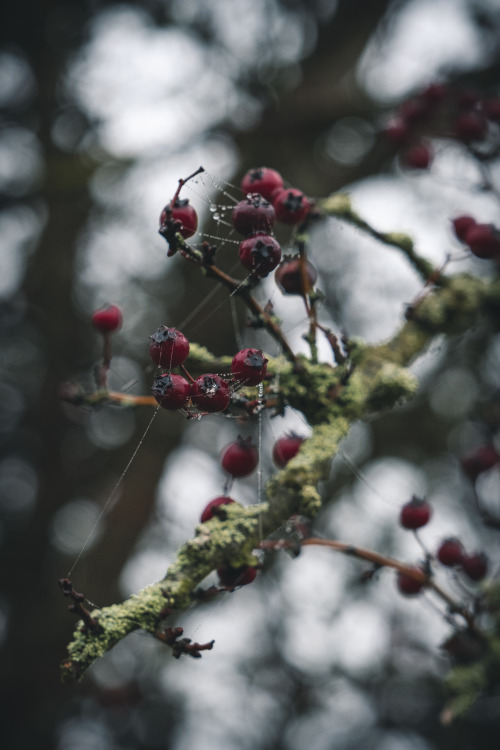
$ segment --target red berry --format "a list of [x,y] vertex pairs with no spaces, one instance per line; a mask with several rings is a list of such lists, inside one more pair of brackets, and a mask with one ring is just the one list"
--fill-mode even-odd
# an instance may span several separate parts
[[442,541],[437,551],[436,556],[439,561],[442,564],[448,567],[452,567],[461,564],[464,553],[464,549],[460,541],[453,536]]
[[414,123],[423,118],[428,113],[430,106],[430,100],[427,98],[417,96],[408,100],[402,104],[399,110],[399,113],[402,119],[408,123]]
[[236,204],[232,212],[232,222],[235,229],[240,233],[244,235],[248,235],[258,232],[271,232],[275,221],[275,211],[272,205],[258,193],[252,193],[243,200]]
[[101,308],[95,311],[92,316],[92,324],[100,333],[105,334],[113,332],[119,329],[122,324],[122,314],[120,308],[115,305],[106,304]]
[[281,190],[274,195],[273,202],[274,209],[276,213],[276,220],[289,225],[297,224],[304,220],[310,209],[310,204],[307,198],[303,192],[294,188],[290,188]]
[[462,471],[471,479],[475,480],[483,472],[493,468],[496,464],[500,462],[500,455],[493,445],[480,445],[478,448],[459,459],[462,466]]
[[433,156],[432,151],[429,145],[423,142],[420,142],[415,144],[405,151],[401,156],[401,160],[404,166],[413,169],[421,169],[423,170],[428,168],[432,161]]
[[223,505],[233,504],[235,501],[229,497],[225,496],[219,496],[208,503],[201,515],[200,521],[203,523],[209,520],[218,514],[213,510]]
[[406,121],[400,119],[391,121],[384,129],[382,134],[396,147],[404,145],[408,140],[410,136],[410,130]]
[[493,98],[483,101],[483,110],[486,116],[489,120],[493,122],[500,123],[500,98]]
[[230,588],[249,584],[255,580],[257,573],[256,568],[252,566],[243,566],[235,568],[229,565],[224,565],[217,568],[217,573],[219,577],[221,585]]
[[446,96],[447,92],[447,88],[444,84],[436,83],[432,83],[427,86],[427,88],[422,92],[421,97],[427,100],[433,104],[440,103]]
[[233,358],[231,365],[231,371],[238,380],[243,381],[244,385],[248,385],[252,386],[261,383],[265,377],[267,372],[267,364],[268,360],[263,356],[262,350],[247,348],[238,352]]
[[281,260],[281,246],[272,236],[264,234],[256,234],[245,239],[240,243],[239,250],[239,258],[243,266],[247,269],[251,271],[257,276],[263,278],[276,268]]
[[305,439],[291,432],[290,434],[280,438],[274,443],[272,454],[274,462],[278,467],[283,468],[298,452]]
[[170,369],[182,364],[188,356],[190,347],[187,339],[181,332],[176,329],[162,325],[157,330],[150,338],[153,342],[150,346],[150,355],[154,362],[160,366]]
[[483,553],[479,552],[472,555],[464,555],[461,562],[461,566],[464,573],[473,581],[480,581],[486,576],[488,568],[488,558]]
[[317,273],[315,268],[309,261],[305,260],[304,276],[305,274],[305,286],[302,271],[302,263],[300,259],[296,258],[282,263],[278,268],[275,274],[275,279],[283,294],[294,295],[302,295],[312,288],[317,278]]
[[229,406],[231,397],[229,384],[216,374],[205,374],[198,377],[192,386],[191,400],[199,410],[212,413],[224,411]]
[[191,389],[191,385],[186,379],[179,375],[168,373],[161,374],[157,373],[154,378],[154,382],[152,388],[153,395],[160,406],[166,409],[175,410],[182,408],[186,405],[190,397]]
[[456,98],[458,107],[467,110],[472,109],[478,104],[480,100],[480,96],[478,92],[472,89],[462,89],[457,92]]
[[487,131],[487,122],[483,115],[477,112],[471,111],[460,114],[456,119],[454,125],[454,132],[457,139],[465,143],[469,143],[473,141],[480,140],[484,137]]
[[241,183],[241,189],[245,194],[252,193],[258,193],[264,197],[267,201],[271,201],[274,193],[283,188],[283,179],[279,173],[273,169],[265,167],[250,169],[244,176]]
[[[419,594],[425,585],[423,581],[419,581],[403,573],[398,572],[397,579],[397,587],[401,594],[408,596]],[[414,569],[416,572],[423,573],[422,569],[415,567]]]
[[231,443],[224,449],[221,459],[222,466],[225,471],[232,476],[240,478],[247,476],[253,472],[258,465],[259,457],[258,451],[255,445],[251,442],[251,438],[244,439],[238,436],[237,440]]
[[475,224],[465,233],[465,242],[469,247],[472,253],[477,257],[483,259],[489,259],[500,256],[500,234],[493,225],[487,224]]
[[465,236],[468,231],[471,227],[476,226],[476,221],[473,217],[466,215],[461,215],[452,220],[454,232],[457,238],[462,241],[465,241]]
[[431,507],[426,500],[413,496],[410,501],[403,505],[400,512],[400,523],[403,528],[413,530],[423,527],[427,524],[431,516]]
[[160,217],[160,229],[163,229],[170,216],[172,220],[180,222],[181,225],[177,231],[186,239],[194,235],[198,226],[198,219],[196,211],[189,203],[189,199],[181,199],[177,198],[171,210],[169,203],[162,211]]

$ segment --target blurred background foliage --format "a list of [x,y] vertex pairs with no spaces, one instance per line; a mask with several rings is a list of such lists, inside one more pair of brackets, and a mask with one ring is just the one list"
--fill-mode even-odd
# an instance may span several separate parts
[[[161,323],[185,327],[185,334],[219,354],[236,352],[234,318],[222,289],[196,315],[188,317],[213,286],[180,258],[166,259],[164,241],[156,234],[159,213],[180,179],[202,163],[209,173],[188,195],[204,220],[207,236],[219,231],[206,200],[228,200],[220,190],[251,166],[270,165],[313,197],[348,188],[359,212],[381,230],[408,231],[423,254],[440,264],[448,250],[459,252],[448,225],[452,215],[467,210],[486,222],[498,217],[498,196],[481,190],[481,174],[463,147],[440,138],[431,173],[406,175],[379,134],[395,105],[436,78],[498,95],[500,9],[496,0],[148,0],[141,2],[21,0],[3,5],[0,29],[0,338],[0,551],[1,735],[5,748],[124,750],[130,748],[219,749],[240,748],[418,750],[498,747],[499,697],[482,700],[466,721],[445,730],[438,723],[443,700],[441,681],[450,664],[438,649],[448,630],[442,617],[421,602],[398,599],[388,572],[370,585],[360,583],[360,565],[320,550],[309,550],[295,561],[278,556],[253,586],[180,618],[187,635],[201,641],[216,639],[215,650],[199,661],[176,661],[149,638],[136,634],[120,644],[75,687],[59,685],[58,665],[74,625],[55,582],[68,571],[150,420],[151,413],[107,408],[90,413],[58,401],[59,384],[70,379],[90,385],[100,343],[88,325],[92,310],[107,300],[123,307],[125,324],[115,342],[111,387],[146,393],[152,378],[146,337]],[[339,457],[323,490],[328,501],[317,526],[319,532],[416,560],[420,549],[397,525],[398,507],[412,494],[427,493],[436,510],[427,538],[431,547],[442,537],[459,533],[470,548],[486,549],[498,566],[498,532],[482,526],[456,458],[497,428],[500,348],[497,332],[479,329],[451,342],[438,341],[415,368],[424,383],[418,399],[375,422],[356,425],[344,448],[371,484],[359,480]],[[74,585],[98,605],[110,604],[162,575],[180,543],[191,535],[202,508],[222,487],[217,452],[235,436],[236,424],[214,418],[188,424],[177,414],[164,413],[155,418],[113,505],[74,572]],[[420,282],[395,252],[332,220],[315,229],[311,250],[325,296],[323,319],[338,330],[373,341],[389,336],[400,324],[404,307],[421,289]],[[260,287],[261,300],[271,297],[294,346],[300,349],[303,318],[298,301],[280,298],[270,279]],[[264,473],[273,471],[268,456],[274,437],[291,427],[308,434],[298,415],[289,414],[264,426]],[[482,477],[478,492],[493,514],[500,514],[498,469]],[[257,486],[252,478],[238,484],[239,500],[253,502]],[[242,328],[244,345],[259,344],[274,353],[272,342]],[[488,273],[481,262],[463,258],[451,269]],[[246,313],[235,310],[243,328]],[[499,185],[498,163],[491,170]]]

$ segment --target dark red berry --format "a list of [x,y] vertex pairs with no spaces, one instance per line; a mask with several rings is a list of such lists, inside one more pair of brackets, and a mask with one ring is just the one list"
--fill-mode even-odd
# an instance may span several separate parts
[[228,383],[216,374],[205,374],[198,377],[192,386],[192,392],[191,396],[193,404],[200,410],[212,413],[225,411],[229,405],[231,397],[230,390]]
[[459,663],[464,664],[470,664],[478,660],[484,656],[488,648],[487,642],[478,633],[462,630],[455,633],[440,646],[453,658]]
[[429,145],[423,142],[419,142],[407,149],[401,156],[401,160],[404,166],[413,169],[421,169],[423,170],[428,168],[432,161],[433,156],[432,151]]
[[486,99],[483,103],[483,109],[484,113],[489,120],[493,122],[500,123],[500,98],[492,98]]
[[225,471],[232,476],[240,478],[247,476],[253,472],[258,465],[259,457],[257,447],[252,443],[251,438],[244,439],[238,436],[237,440],[231,443],[224,449],[221,459],[222,466]]
[[[416,595],[420,593],[424,586],[424,581],[420,581],[410,576],[400,572],[397,573],[397,587],[401,594],[408,596]],[[422,569],[415,567],[415,572],[423,573]]]
[[153,342],[150,346],[150,355],[154,362],[160,366],[170,369],[181,365],[185,360],[189,353],[189,343],[187,339],[181,332],[176,329],[162,325],[157,330],[150,338]]
[[235,568],[229,565],[224,565],[217,568],[217,572],[221,585],[229,588],[233,588],[237,586],[241,586],[249,584],[255,580],[257,573],[256,568],[252,566],[243,566]]
[[477,257],[483,259],[491,259],[500,255],[500,234],[493,225],[487,224],[475,224],[465,233],[465,242],[469,247],[472,253]]
[[463,472],[471,479],[475,480],[479,474],[492,468],[500,461],[500,456],[496,449],[493,445],[488,444],[477,447],[474,451],[467,454],[461,458],[461,464]]
[[276,213],[276,220],[286,224],[294,225],[299,223],[304,220],[310,209],[310,204],[307,198],[303,192],[294,188],[289,188],[281,190],[274,195],[273,202],[274,209]]
[[454,125],[454,132],[457,139],[467,144],[476,140],[480,140],[486,135],[487,129],[487,122],[484,116],[480,113],[473,111],[461,113],[456,119]]
[[408,123],[414,123],[425,117],[430,108],[430,99],[423,97],[417,96],[408,100],[402,104],[399,110],[399,113],[402,119]]
[[471,227],[476,226],[476,221],[473,217],[466,215],[461,215],[452,220],[454,232],[457,238],[462,241],[465,241],[465,236],[468,231]]
[[427,86],[427,88],[422,92],[421,97],[429,101],[430,103],[435,104],[439,103],[445,99],[447,93],[447,89],[446,85],[438,83],[432,83]]
[[244,176],[241,183],[241,189],[245,194],[252,193],[258,193],[264,197],[267,201],[271,201],[274,193],[283,188],[283,179],[279,173],[273,169],[265,167],[250,169]]
[[160,214],[160,230],[164,227],[169,218],[181,223],[177,231],[186,239],[194,235],[198,226],[198,219],[196,211],[189,203],[189,199],[181,199],[177,198],[172,208],[167,204]]
[[236,204],[232,212],[232,222],[235,229],[240,233],[244,235],[249,235],[258,232],[271,233],[275,220],[275,211],[272,205],[258,193],[252,193],[243,200]]
[[185,378],[179,375],[168,373],[161,374],[157,373],[154,378],[154,382],[152,388],[153,395],[160,406],[166,409],[172,410],[176,410],[185,406],[190,398],[191,390],[191,385]]
[[235,502],[232,498],[225,496],[219,496],[209,502],[203,511],[201,515],[200,521],[203,523],[218,515],[215,509],[221,506],[231,504]]
[[480,95],[476,90],[472,89],[460,89],[456,94],[456,99],[458,107],[464,110],[468,110],[472,109],[479,103],[480,99]]
[[256,234],[245,239],[240,243],[239,250],[239,258],[243,266],[247,269],[251,271],[257,276],[263,278],[276,268],[281,260],[281,246],[272,236],[264,234]]
[[308,292],[313,286],[317,279],[317,273],[315,268],[309,261],[305,261],[305,266],[302,270],[302,259],[296,258],[282,263],[277,269],[275,275],[276,282],[284,294],[295,295],[302,295]]
[[242,381],[244,385],[256,385],[262,382],[267,373],[267,364],[268,360],[263,356],[262,350],[247,348],[238,352],[233,358],[231,365],[231,370],[233,374],[238,380]]
[[404,145],[408,140],[410,136],[410,129],[406,121],[400,119],[389,122],[383,131],[384,136],[396,147]]
[[280,438],[274,444],[272,452],[273,460],[278,467],[283,468],[298,452],[305,439],[293,433],[289,434]]
[[461,566],[463,571],[467,576],[470,579],[474,581],[480,581],[486,576],[488,568],[488,558],[483,553],[479,552],[471,555],[464,555],[461,562]]
[[461,564],[464,553],[464,549],[460,541],[453,536],[442,541],[437,551],[436,556],[439,561],[442,564],[448,567],[452,567]]
[[431,516],[431,507],[426,500],[413,496],[410,501],[403,505],[400,512],[400,523],[403,528],[413,530],[423,527],[427,524]]
[[92,316],[92,324],[100,333],[105,334],[113,332],[119,329],[122,324],[122,314],[119,306],[106,304],[101,308],[95,311]]

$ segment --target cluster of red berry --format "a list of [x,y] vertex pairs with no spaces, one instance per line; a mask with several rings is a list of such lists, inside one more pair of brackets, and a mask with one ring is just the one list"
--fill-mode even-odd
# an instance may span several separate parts
[[472,217],[468,215],[461,215],[452,220],[455,235],[461,242],[465,244],[476,257],[483,259],[487,259],[500,260],[500,230],[492,224],[479,223]]
[[432,145],[423,137],[424,133],[443,135],[455,139],[467,145],[483,142],[488,136],[491,128],[497,127],[500,122],[500,98],[482,98],[475,92],[467,90],[456,90],[439,83],[432,83],[421,93],[403,102],[392,119],[383,131],[386,137],[400,152],[400,158],[403,165],[412,169],[425,169],[431,164],[433,157]]
[[[481,581],[487,575],[488,561],[483,552],[475,552],[471,554],[467,554],[461,542],[456,537],[450,537],[443,540],[436,551],[435,555],[428,554],[424,568],[415,568],[422,573],[430,574],[432,560],[437,559],[444,567],[457,568],[461,571],[471,580],[475,582]],[[432,508],[426,500],[413,496],[410,501],[403,505],[400,512],[400,525],[405,529],[415,531],[427,525],[432,515]],[[399,591],[405,595],[415,595],[421,592],[425,585],[424,580],[418,580],[402,573],[398,573],[397,584]]]

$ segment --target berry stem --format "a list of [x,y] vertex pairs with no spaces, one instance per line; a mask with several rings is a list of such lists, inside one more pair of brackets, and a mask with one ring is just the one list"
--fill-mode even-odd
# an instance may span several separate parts
[[179,196],[181,190],[184,185],[191,179],[201,173],[205,172],[205,169],[201,166],[186,178],[182,179],[179,179],[178,183],[178,187],[170,203],[170,210],[172,210]]
[[183,364],[179,366],[179,368],[181,371],[192,384],[193,382],[194,384],[195,380],[188,371],[186,367]]

